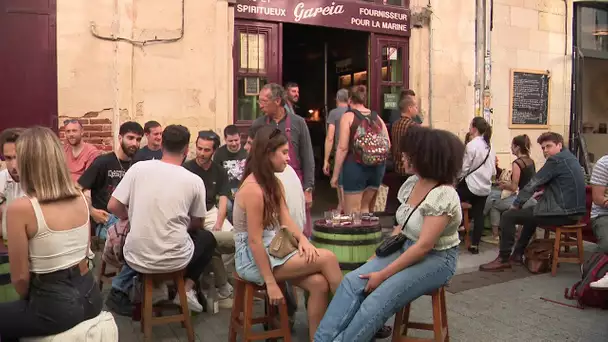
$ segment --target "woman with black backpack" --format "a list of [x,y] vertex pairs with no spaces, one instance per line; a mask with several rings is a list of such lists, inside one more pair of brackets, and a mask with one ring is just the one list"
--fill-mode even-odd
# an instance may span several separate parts
[[484,216],[483,212],[487,198],[491,191],[493,177],[496,173],[495,164],[495,153],[490,143],[492,132],[492,128],[484,118],[480,117],[475,117],[471,123],[469,132],[471,139],[466,146],[461,174],[460,181],[457,187],[457,191],[462,202],[468,202],[471,206],[470,213],[474,222],[472,244],[468,250],[473,254],[479,254],[478,246],[481,239],[484,227]]
[[344,192],[344,212],[348,215],[354,212],[370,213],[373,199],[382,181],[385,171],[386,161],[390,151],[390,143],[387,128],[385,124],[378,114],[365,107],[367,92],[365,86],[360,85],[352,88],[349,95],[349,110],[343,114],[340,123],[339,142],[336,153],[335,164],[331,181],[332,187],[337,188],[340,175]]

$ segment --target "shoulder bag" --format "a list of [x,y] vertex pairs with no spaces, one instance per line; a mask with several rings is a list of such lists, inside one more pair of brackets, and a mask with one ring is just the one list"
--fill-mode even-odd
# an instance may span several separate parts
[[293,235],[285,226],[281,226],[281,227],[271,241],[268,249],[268,253],[272,256],[278,258],[283,258],[290,254],[298,249],[298,243]]
[[491,147],[490,147],[486,156],[482,162],[482,163],[477,166],[477,167],[470,171],[458,181],[460,182],[464,181],[464,179],[472,174],[482,167],[488,159],[491,152]]
[[[398,251],[403,245],[408,238],[402,233],[412,215],[425,200],[430,192],[439,186],[437,183],[424,197],[410,212],[402,226],[400,233],[392,236],[383,241],[377,248],[375,254],[379,257],[385,257],[390,255]],[[408,198],[409,201],[409,195]]]

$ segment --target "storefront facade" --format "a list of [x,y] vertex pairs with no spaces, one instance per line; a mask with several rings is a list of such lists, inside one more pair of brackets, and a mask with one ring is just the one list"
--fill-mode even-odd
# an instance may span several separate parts
[[[284,24],[291,24],[333,28],[351,31],[367,32],[366,70],[348,77],[360,76],[366,79],[365,85],[369,88],[369,105],[380,114],[385,108],[385,97],[389,99],[398,94],[399,90],[409,86],[409,57],[410,11],[406,2],[396,1],[386,4],[382,1],[373,2],[344,0],[340,1],[328,0],[313,1],[285,0],[237,0],[234,6],[235,24],[234,57],[234,123],[245,128],[249,126],[252,120],[261,115],[256,104],[257,93],[260,87],[267,83],[275,83],[284,84],[289,81],[300,82],[296,79],[285,79],[283,71],[285,50],[284,37]],[[321,84],[316,84],[321,90],[331,80],[326,77]],[[327,55],[325,68],[334,68],[338,66],[327,62]],[[331,109],[333,105],[326,101],[323,107]],[[347,31],[336,31],[338,35],[343,32],[346,40]],[[354,82],[342,82],[345,87]],[[341,60],[337,64],[343,64]]]
[[[368,85],[370,107],[380,113],[396,104],[392,95],[405,86],[415,90],[425,124],[464,136],[475,111],[476,38],[475,33],[476,9],[474,1],[402,0],[383,1],[331,0],[211,0],[207,1],[169,0],[140,1],[126,0],[119,3],[108,2],[62,1],[57,3],[58,122],[68,118],[81,118],[85,124],[88,140],[106,149],[112,149],[120,123],[129,120],[141,121],[156,120],[165,125],[175,123],[187,126],[193,133],[203,129],[211,129],[221,133],[226,125],[235,123],[244,129],[260,114],[255,100],[257,92],[265,82],[299,81],[302,74],[294,56],[299,46],[298,32],[322,32],[332,36],[333,42],[340,43],[341,34],[358,44],[357,57],[350,59],[342,55],[348,44],[328,46],[326,75],[310,72],[319,88],[327,87],[305,110],[332,109],[333,92],[340,86],[362,82]],[[492,70],[487,104],[494,129],[493,143],[503,166],[509,165],[511,139],[518,134],[528,134],[533,141],[542,131],[551,130],[567,135],[570,127],[570,103],[572,64],[572,3],[561,0],[533,1],[493,0],[487,70]],[[550,74],[546,122],[539,126],[512,125],[512,76],[515,69]],[[301,86],[302,101],[307,101],[316,95],[303,93],[314,86]],[[544,159],[538,148],[533,148],[535,160]],[[310,53],[308,59],[323,58],[323,53]]]

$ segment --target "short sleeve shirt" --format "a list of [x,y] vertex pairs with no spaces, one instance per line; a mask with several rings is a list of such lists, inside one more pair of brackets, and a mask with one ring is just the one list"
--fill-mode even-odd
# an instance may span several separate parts
[[410,206],[407,202],[411,192],[418,180],[418,176],[410,176],[401,187],[397,197],[401,204],[397,210],[396,215],[397,223],[401,226],[408,221],[402,232],[408,239],[415,241],[419,239],[425,215],[426,216],[440,216],[445,215],[449,216],[449,221],[434,247],[435,250],[445,250],[459,245],[458,229],[462,219],[462,214],[459,197],[454,187],[446,185],[442,185],[430,191],[425,199],[411,215],[412,216],[407,219],[414,207]]
[[133,163],[132,161],[126,161],[120,160],[114,152],[99,156],[95,159],[89,168],[85,170],[83,174],[77,181],[83,188],[91,191],[92,206],[97,209],[106,210],[109,199],[111,195]]
[[[597,186],[608,187],[608,155],[600,158],[596,163],[593,168],[590,180],[590,184],[593,186]],[[591,218],[595,218],[601,216],[608,215],[608,209],[597,205],[593,202],[591,212]]]
[[202,179],[180,166],[167,163],[157,160],[141,161],[131,167],[111,196],[128,207],[128,213],[130,224],[130,231],[126,238],[124,248],[125,261],[135,270],[142,273],[152,273],[169,272],[185,268],[191,259],[194,251],[194,244],[187,231],[192,217],[204,218],[207,210],[205,203],[205,189]]

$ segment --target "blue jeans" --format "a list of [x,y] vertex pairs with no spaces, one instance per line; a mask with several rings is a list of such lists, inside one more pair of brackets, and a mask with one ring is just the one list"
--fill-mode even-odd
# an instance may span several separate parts
[[376,257],[359,268],[345,276],[327,310],[319,326],[314,338],[314,342],[369,342],[389,318],[406,305],[417,298],[430,292],[444,285],[455,274],[458,255],[458,247],[440,251],[432,250],[419,262],[406,268],[387,279],[375,290],[366,296],[364,290],[367,280],[359,278],[360,275],[382,270],[398,258],[405,251],[415,243],[407,240],[400,251],[383,258]]
[[130,294],[130,289],[133,284],[133,279],[138,273],[130,267],[125,263],[121,270],[112,280],[112,288],[122,292],[128,295]]

